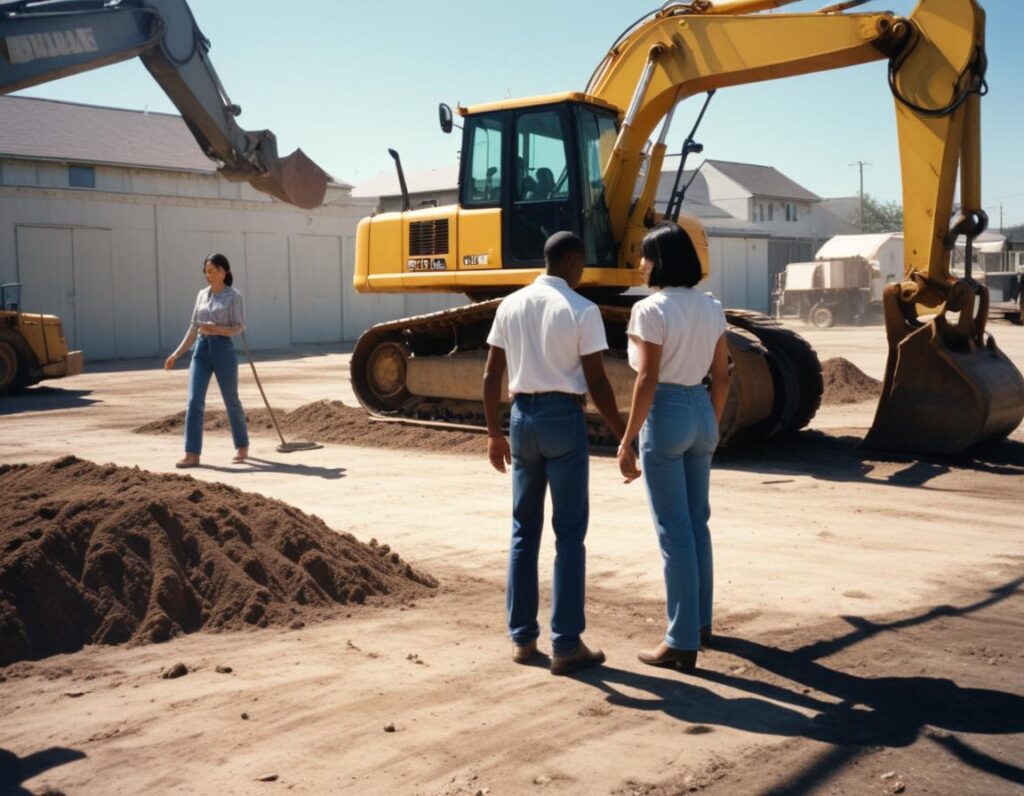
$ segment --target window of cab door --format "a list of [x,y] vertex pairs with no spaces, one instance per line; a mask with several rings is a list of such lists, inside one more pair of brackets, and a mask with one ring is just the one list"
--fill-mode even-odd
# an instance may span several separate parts
[[467,121],[466,140],[460,200],[463,207],[501,207],[503,168],[504,119],[501,114],[470,117]]
[[574,165],[569,157],[569,139],[567,133],[567,109],[563,104],[520,111],[515,114],[512,162],[511,204],[508,225],[509,241],[507,249],[510,260],[522,266],[542,264],[544,243],[550,235],[563,229],[579,233],[579,220],[571,190],[575,181]]

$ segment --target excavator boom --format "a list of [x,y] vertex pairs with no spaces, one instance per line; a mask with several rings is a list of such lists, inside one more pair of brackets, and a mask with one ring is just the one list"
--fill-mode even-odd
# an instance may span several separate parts
[[247,181],[260,191],[305,209],[321,205],[329,177],[299,149],[284,158],[278,155],[275,136],[269,131],[245,131],[235,121],[241,110],[230,101],[208,57],[209,41],[202,35],[185,0],[124,0],[114,3],[97,0],[24,0],[0,5],[0,94],[11,92],[138,56],[181,113],[184,121],[206,155],[218,163],[220,173],[232,181]]

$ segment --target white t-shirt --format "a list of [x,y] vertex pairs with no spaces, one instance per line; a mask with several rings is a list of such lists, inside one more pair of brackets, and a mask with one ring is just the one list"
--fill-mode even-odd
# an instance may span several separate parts
[[544,274],[538,277],[532,284],[508,295],[499,306],[486,343],[505,350],[509,374],[508,385],[510,394],[556,391],[577,394],[586,394],[587,388],[580,357],[607,349],[606,336],[598,307],[569,287],[565,280]]
[[629,336],[628,349],[629,364],[636,371],[639,365],[636,339],[663,346],[658,382],[688,386],[699,384],[709,371],[717,343],[727,326],[723,309],[719,301],[694,288],[680,287],[669,287],[661,289],[633,305],[627,332]]

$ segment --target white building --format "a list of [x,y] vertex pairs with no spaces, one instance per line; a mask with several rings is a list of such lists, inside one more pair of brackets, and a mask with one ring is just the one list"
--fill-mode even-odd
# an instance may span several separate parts
[[376,201],[353,197],[350,184],[336,180],[329,185],[324,205],[304,211],[218,175],[178,116],[9,96],[0,98],[0,282],[21,281],[23,309],[60,315],[71,346],[83,349],[87,360],[160,355],[174,349],[186,330],[196,293],[205,284],[200,271],[206,254],[218,251],[229,257],[237,286],[245,296],[250,346],[263,349],[286,348],[295,344],[352,341],[370,324],[438,308],[431,297],[361,296],[352,289],[355,232],[358,221],[373,211]]

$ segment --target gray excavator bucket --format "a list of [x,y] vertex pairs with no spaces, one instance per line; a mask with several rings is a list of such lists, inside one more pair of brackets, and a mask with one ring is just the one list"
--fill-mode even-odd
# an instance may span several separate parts
[[988,293],[985,287],[962,279],[950,290],[948,299],[933,318],[923,322],[917,319],[909,294],[900,295],[909,283],[888,285],[883,298],[889,347],[883,390],[873,424],[863,444],[872,449],[949,454],[958,453],[983,440],[1004,437],[1013,431],[1024,417],[1024,377],[984,330],[988,309]]
[[267,171],[257,176],[249,178],[249,183],[258,190],[271,195],[283,201],[305,209],[311,209],[322,204],[330,177],[299,148],[287,156],[282,158],[265,156]]

